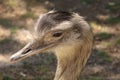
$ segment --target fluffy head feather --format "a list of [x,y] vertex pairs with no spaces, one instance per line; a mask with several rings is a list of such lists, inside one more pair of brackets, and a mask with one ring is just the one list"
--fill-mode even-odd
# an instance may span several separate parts
[[60,11],[53,11],[49,12],[40,16],[35,26],[35,37],[33,37],[33,40],[26,45],[26,46],[11,57],[11,61],[16,61],[21,60],[25,58],[34,54],[36,54],[47,51],[54,51],[58,59],[58,63],[57,72],[55,78],[55,80],[78,80],[78,78],[82,69],[86,63],[87,60],[90,54],[93,42],[93,36],[92,31],[88,23],[80,16],[76,13]]

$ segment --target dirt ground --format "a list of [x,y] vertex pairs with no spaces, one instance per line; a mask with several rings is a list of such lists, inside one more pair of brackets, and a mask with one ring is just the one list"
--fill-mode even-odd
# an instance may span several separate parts
[[25,60],[15,64],[11,64],[9,60],[10,55],[11,55],[23,47],[28,41],[26,37],[26,30],[28,30],[32,31],[35,22],[38,17],[41,13],[44,13],[54,9],[59,10],[69,11],[73,11],[78,13],[86,19],[93,29],[94,35],[94,45],[91,57],[90,58],[81,76],[81,80],[120,80],[120,0],[0,0],[0,80],[53,80],[55,72],[56,66],[56,59],[54,55],[50,53],[36,55],[26,59]]

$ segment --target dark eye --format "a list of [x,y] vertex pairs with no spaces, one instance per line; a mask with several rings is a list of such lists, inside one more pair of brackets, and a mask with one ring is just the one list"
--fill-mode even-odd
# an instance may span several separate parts
[[53,34],[53,37],[60,37],[62,34],[62,32],[57,32]]

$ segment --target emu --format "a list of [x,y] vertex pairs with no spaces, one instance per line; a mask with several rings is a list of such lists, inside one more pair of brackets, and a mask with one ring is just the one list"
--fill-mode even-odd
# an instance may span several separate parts
[[57,67],[55,76],[54,80],[78,80],[80,79],[80,75],[82,71],[85,66],[88,59],[91,53],[93,42],[93,35],[92,30],[88,23],[85,21],[83,17],[82,17],[78,14],[73,12],[59,11],[51,11],[49,12],[44,14],[40,16],[35,26],[34,33],[31,41],[23,48],[19,51],[10,57],[11,62],[16,62],[21,60],[27,57],[31,56],[35,54],[41,53],[49,51],[53,52],[56,55],[57,59]]

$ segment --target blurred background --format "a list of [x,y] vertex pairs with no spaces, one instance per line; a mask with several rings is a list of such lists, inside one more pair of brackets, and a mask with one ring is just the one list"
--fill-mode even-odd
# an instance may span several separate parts
[[86,21],[92,26],[94,34],[94,45],[93,49],[92,54],[81,76],[81,80],[120,80],[120,0],[0,0],[0,80],[53,80],[55,72],[56,66],[56,59],[54,55],[52,54],[42,54],[33,56],[13,65],[9,61],[9,57],[14,53],[23,47],[28,41],[26,38],[25,29],[28,30],[32,31],[32,30],[37,19],[40,14],[47,12],[54,9],[59,10],[69,11],[73,11],[78,13],[85,18]]

